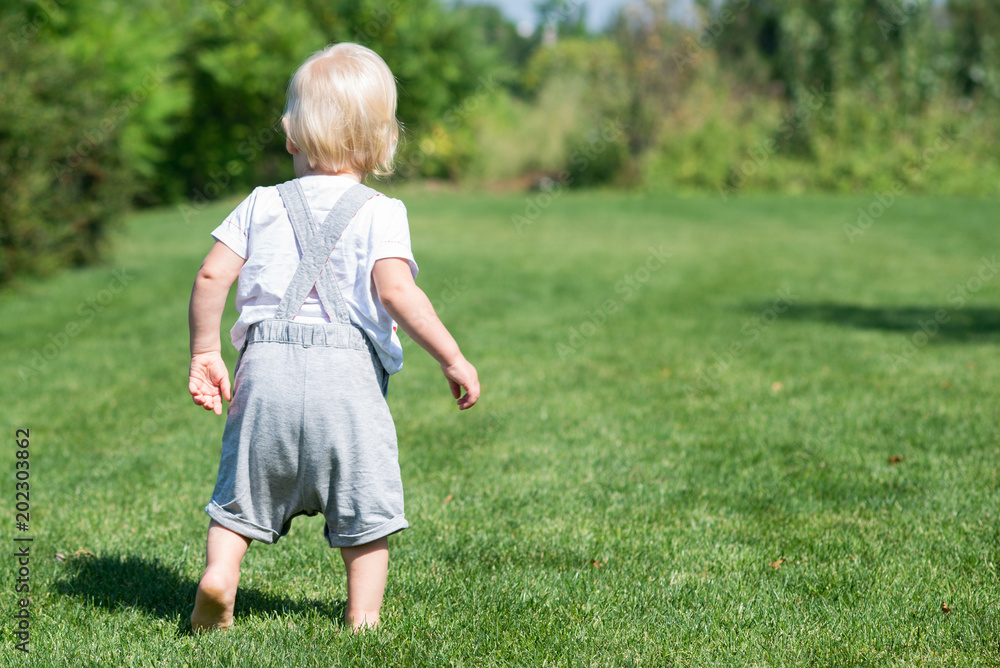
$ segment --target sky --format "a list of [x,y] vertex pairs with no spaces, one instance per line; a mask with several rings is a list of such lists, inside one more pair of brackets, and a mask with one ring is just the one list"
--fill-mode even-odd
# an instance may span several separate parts
[[[606,27],[609,22],[619,8],[627,3],[627,0],[575,0],[571,0],[571,4],[581,4],[585,6],[588,26],[591,30],[598,30]],[[507,17],[517,24],[524,23],[534,25],[537,19],[535,8],[536,0],[465,0],[470,4],[491,4],[499,7]]]

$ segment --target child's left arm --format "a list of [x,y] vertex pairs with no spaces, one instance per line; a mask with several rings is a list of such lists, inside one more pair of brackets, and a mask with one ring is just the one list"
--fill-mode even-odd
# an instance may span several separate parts
[[195,403],[213,411],[219,416],[222,412],[222,399],[231,400],[231,387],[227,368],[221,356],[220,330],[222,317],[230,288],[237,278],[245,260],[221,242],[217,241],[204,260],[194,282],[189,309],[190,342],[191,362],[189,378],[189,390]]

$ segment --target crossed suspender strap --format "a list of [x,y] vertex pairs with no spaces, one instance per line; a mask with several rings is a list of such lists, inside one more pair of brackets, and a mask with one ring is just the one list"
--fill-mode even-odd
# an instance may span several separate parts
[[317,229],[300,183],[296,179],[277,186],[278,190],[292,226],[301,252],[300,262],[288,288],[278,306],[275,319],[290,320],[297,314],[314,286],[324,308],[332,321],[350,325],[349,314],[341,292],[332,271],[324,271],[325,266],[347,226],[364,204],[379,193],[360,183],[349,188],[338,200],[321,226]]

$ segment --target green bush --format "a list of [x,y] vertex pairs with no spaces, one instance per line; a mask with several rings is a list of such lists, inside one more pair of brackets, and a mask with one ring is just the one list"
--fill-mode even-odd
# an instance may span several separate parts
[[[0,192],[0,283],[6,283],[19,274],[44,274],[62,266],[83,264],[99,258],[108,235],[124,211],[135,188],[121,150],[121,129],[108,114],[110,100],[77,82],[101,75],[98,67],[77,65],[52,45],[43,40],[4,40],[0,47],[0,68],[5,74],[0,99],[0,177],[5,185]],[[27,24],[21,16],[8,16],[0,21],[0,34],[31,35],[22,31]]]
[[[0,284],[25,271],[43,273],[60,266],[90,262],[98,258],[110,232],[128,205],[195,200],[188,212],[219,195],[292,176],[279,127],[287,82],[295,67],[312,52],[334,41],[359,41],[381,53],[400,82],[399,115],[406,127],[400,159],[412,165],[436,136],[440,150],[411,170],[413,176],[457,175],[470,160],[472,141],[464,117],[456,116],[454,104],[475,95],[484,82],[510,80],[510,69],[496,64],[499,52],[519,47],[488,12],[448,11],[439,0],[293,1],[280,6],[258,0],[202,3],[191,0],[84,0],[74,3],[8,3],[0,6],[0,69],[3,73],[0,124]],[[484,48],[483,33],[491,31],[495,45]],[[442,132],[439,118],[457,118]]]
[[993,149],[998,141],[995,118],[981,110],[963,110],[945,98],[929,105],[922,114],[900,117],[889,104],[854,94],[804,96],[798,104],[763,96],[736,97],[724,78],[711,85],[706,78],[691,88],[682,104],[664,119],[657,146],[646,154],[641,166],[644,186],[654,191],[688,189],[715,193],[724,198],[750,191],[797,193],[809,191],[860,193],[891,190],[915,194],[988,195],[997,193],[1000,182],[1000,160]]
[[572,186],[641,185],[651,189],[695,189],[729,196],[746,190],[863,192],[884,189],[955,194],[996,194],[1000,180],[1000,46],[1000,7],[989,0],[902,3],[897,0],[695,0],[702,23],[696,28],[678,20],[661,0],[632,3],[604,35],[587,35],[580,12],[561,0],[538,3],[544,26],[525,38],[494,8],[432,0],[293,0],[279,5],[261,0],[204,3],[192,0],[81,0],[73,2],[0,3],[0,104],[0,285],[22,272],[41,272],[97,259],[126,206],[193,200],[192,212],[217,196],[292,176],[279,125],[288,77],[306,56],[332,42],[355,40],[383,55],[399,81],[399,116],[404,125],[396,178],[440,178],[517,186],[536,185],[546,177]]
[[624,182],[628,156],[626,125],[629,93],[624,74],[624,64],[618,44],[606,39],[570,38],[539,48],[526,65],[521,88],[528,94],[523,98],[502,90],[489,97],[479,113],[470,116],[477,148],[466,175],[480,181],[509,181],[546,175],[573,187]]
[[135,196],[149,188],[162,154],[158,147],[172,136],[171,116],[186,103],[184,88],[175,82],[169,59],[178,46],[178,36],[155,5],[106,3],[85,7],[66,3],[10,8],[0,14],[0,70],[5,73],[0,95],[0,177],[3,182],[0,197],[0,283],[6,283],[19,274],[45,274],[59,267],[85,264],[100,258],[111,233]]
[[484,79],[495,80],[503,68],[494,67],[495,49],[483,48],[479,29],[468,22],[484,15],[447,10],[439,0],[362,0],[295,0],[279,5],[263,0],[244,0],[239,3],[196,5],[185,15],[190,27],[181,58],[184,79],[192,84],[193,100],[180,116],[181,129],[168,148],[156,190],[162,200],[192,199],[198,205],[224,193],[290,178],[292,173],[280,128],[287,84],[296,67],[308,56],[333,42],[352,41],[370,47],[382,56],[399,81],[398,115],[405,128],[398,157],[401,177],[449,176],[466,161],[458,137],[451,136],[463,123],[447,128],[447,137],[442,136],[441,119],[455,114],[456,104],[476,94]]
[[[995,57],[990,36],[978,35],[960,59],[963,48],[933,22],[962,8],[956,25],[969,32],[973,13],[983,22],[1000,19],[1000,14],[972,0],[945,6],[915,5],[903,14],[893,2],[808,2],[793,0],[761,5],[736,0],[711,7],[703,31],[684,35],[663,23],[650,40],[648,26],[619,28],[616,39],[629,46],[633,70],[651,62],[667,86],[634,86],[639,117],[659,119],[650,124],[651,147],[634,153],[640,165],[644,186],[655,190],[685,188],[714,191],[725,197],[747,190],[854,192],[893,190],[898,192],[979,195],[997,194],[1000,157],[996,152],[998,105],[991,86]],[[963,97],[950,79],[957,62],[975,72],[980,84]]]

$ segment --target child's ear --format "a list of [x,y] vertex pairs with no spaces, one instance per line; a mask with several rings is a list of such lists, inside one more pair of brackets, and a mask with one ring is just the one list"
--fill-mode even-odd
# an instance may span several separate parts
[[286,140],[286,150],[289,154],[293,155],[297,154],[299,150],[292,141],[289,136],[289,132],[288,127],[289,127],[288,118],[283,116],[281,120]]

